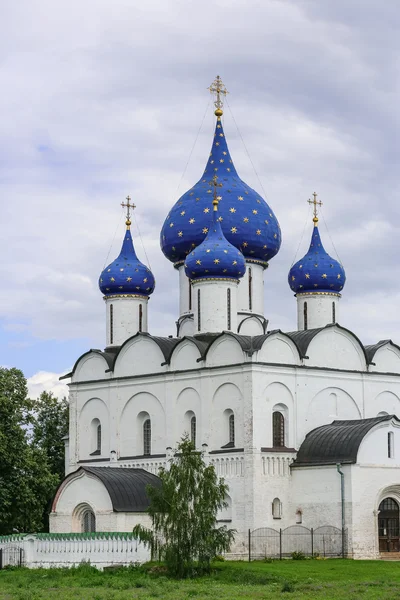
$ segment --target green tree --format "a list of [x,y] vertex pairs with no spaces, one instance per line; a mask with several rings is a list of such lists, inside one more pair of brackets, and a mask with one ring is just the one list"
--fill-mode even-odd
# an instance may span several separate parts
[[32,414],[33,402],[28,398],[26,380],[20,370],[14,368],[8,369],[0,367],[0,523],[0,534],[8,534],[14,531],[27,532],[41,531],[43,525],[43,507],[50,492],[56,484],[56,477],[51,473],[45,452],[40,448],[30,444],[30,433],[32,426]]
[[69,406],[65,397],[60,400],[54,396],[52,392],[42,392],[38,400],[33,401],[32,445],[45,454],[48,465],[52,474],[55,478],[54,486],[49,490],[43,504],[43,518],[42,518],[44,529],[48,531],[49,519],[49,515],[51,508],[51,503],[57,487],[64,477],[65,473],[65,448],[63,437],[68,433],[69,425]]
[[210,563],[215,556],[229,549],[234,539],[235,530],[226,529],[226,526],[216,527],[217,512],[227,506],[226,499],[228,487],[223,480],[217,478],[214,467],[205,463],[203,454],[195,450],[194,446],[188,437],[184,437],[179,444],[174,456],[169,462],[169,468],[160,470],[161,487],[157,488],[152,486],[147,487],[150,503],[148,511],[152,521],[152,530],[136,525],[132,532],[144,543],[151,548],[152,556],[164,560],[170,573],[178,577],[184,577],[199,573],[206,573],[210,571]]

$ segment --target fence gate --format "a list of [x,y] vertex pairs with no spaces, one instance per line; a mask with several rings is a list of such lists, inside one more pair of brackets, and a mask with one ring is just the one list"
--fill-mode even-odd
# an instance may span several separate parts
[[24,552],[23,548],[13,545],[7,545],[0,549],[0,570],[8,566],[12,566],[19,567],[23,566],[24,562]]
[[298,552],[308,556],[318,555],[325,557],[345,557],[347,550],[347,531],[331,526],[322,526],[315,529],[305,527],[301,525],[295,525],[282,529],[276,530],[272,528],[259,528],[249,532],[248,547],[249,545],[249,560],[259,560],[265,558],[279,558],[290,557],[293,552]]

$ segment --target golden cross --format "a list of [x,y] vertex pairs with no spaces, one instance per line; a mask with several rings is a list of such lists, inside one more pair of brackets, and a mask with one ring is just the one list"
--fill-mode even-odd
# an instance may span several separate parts
[[136,206],[132,201],[132,205],[130,202],[131,198],[129,195],[126,197],[127,203],[122,202],[121,205],[122,207],[127,208],[127,216],[126,214],[127,221],[130,221],[130,212],[131,208],[133,211],[136,207]]
[[313,195],[313,200],[309,199],[308,202],[309,204],[313,204],[314,205],[313,212],[314,216],[313,219],[314,223],[318,222],[317,211],[317,206],[322,206],[323,203],[321,201],[317,200],[317,193],[314,192]]
[[216,78],[213,82],[209,88],[210,93],[216,95],[216,100],[213,102],[217,110],[221,110],[223,106],[223,102],[221,99],[221,95],[225,96],[228,92],[219,75],[218,74]]
[[214,175],[211,182],[209,182],[209,185],[214,187],[214,191],[213,202],[214,210],[216,211],[218,207],[219,199],[217,196],[217,187],[222,187],[223,185],[222,183],[218,183],[218,179],[217,175]]

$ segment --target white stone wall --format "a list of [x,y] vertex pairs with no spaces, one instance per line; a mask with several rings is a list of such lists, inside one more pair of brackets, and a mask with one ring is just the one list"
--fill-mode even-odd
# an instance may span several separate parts
[[[118,346],[124,343],[130,337],[134,335],[139,331],[147,332],[148,328],[148,319],[147,312],[148,298],[144,297],[133,297],[135,296],[121,297],[115,296],[113,297],[105,297],[106,311],[106,332],[107,346]],[[111,335],[111,305],[112,307],[112,320],[113,326]],[[141,330],[140,327],[140,310],[142,315],[141,320]]]
[[[298,330],[305,330],[304,315],[304,304],[307,303],[307,329],[311,329],[323,327],[333,322],[339,322],[339,304],[340,296],[334,294],[316,293],[309,293],[297,294],[297,314]],[[335,306],[335,321],[333,319],[333,303]]]
[[[260,265],[246,261],[246,270],[245,275],[241,278],[238,293],[238,311],[264,315],[264,268]],[[249,278],[251,274],[251,302],[250,299],[250,293]]]
[[[237,333],[237,291],[238,283],[233,280],[202,280],[192,281],[193,302],[194,324],[196,333],[218,333],[229,330]],[[227,298],[228,290],[230,291],[230,324],[228,317],[228,302]],[[200,294],[200,308],[199,305],[199,292]]]

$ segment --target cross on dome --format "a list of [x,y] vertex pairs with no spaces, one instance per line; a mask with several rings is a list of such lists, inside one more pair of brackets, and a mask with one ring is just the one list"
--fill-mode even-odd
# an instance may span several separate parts
[[317,194],[315,191],[313,194],[313,200],[309,199],[308,198],[308,203],[314,205],[313,212],[314,215],[313,218],[314,225],[316,226],[318,222],[317,211],[317,205],[320,206],[324,205],[323,204],[322,201],[317,200]]
[[213,177],[211,182],[209,182],[209,185],[214,187],[213,203],[214,211],[217,211],[220,198],[217,195],[217,187],[223,187],[223,183],[218,183],[218,178],[216,174]]
[[215,94],[215,98],[214,104],[216,108],[215,114],[218,118],[222,116],[223,112],[222,110],[223,106],[223,102],[221,99],[221,95],[226,96],[228,92],[226,87],[223,83],[219,75],[217,75],[215,79],[209,88],[208,88],[211,94]]
[[132,205],[130,202],[131,198],[129,195],[126,198],[127,202],[126,203],[122,202],[121,205],[123,208],[127,208],[126,221],[126,225],[128,230],[129,229],[131,224],[130,215],[130,211],[132,208],[132,212],[136,207],[136,206],[132,201]]

